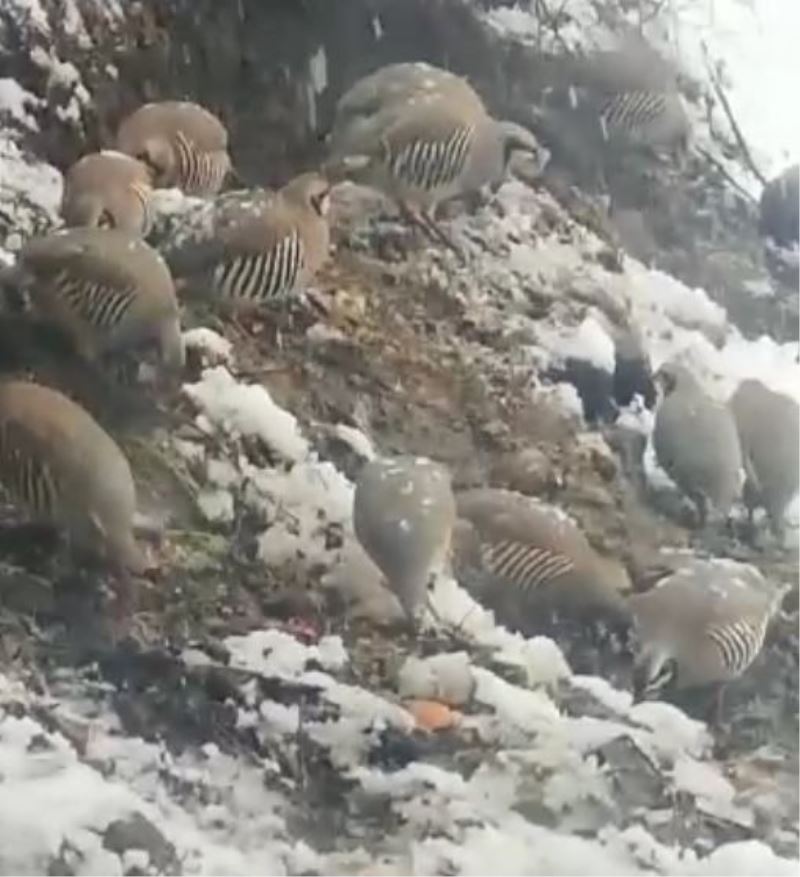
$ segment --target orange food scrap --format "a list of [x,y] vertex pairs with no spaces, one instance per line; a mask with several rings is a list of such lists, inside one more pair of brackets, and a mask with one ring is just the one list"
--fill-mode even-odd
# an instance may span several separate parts
[[462,717],[461,713],[440,702],[429,700],[413,700],[406,703],[406,707],[413,717],[419,729],[429,732],[433,732],[450,729],[458,725]]

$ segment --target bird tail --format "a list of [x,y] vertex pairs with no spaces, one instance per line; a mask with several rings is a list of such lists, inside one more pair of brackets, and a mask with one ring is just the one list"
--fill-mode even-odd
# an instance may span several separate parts
[[185,350],[182,337],[179,318],[175,316],[174,318],[164,320],[160,328],[160,353],[162,361],[168,370],[176,372],[182,369],[185,363]]

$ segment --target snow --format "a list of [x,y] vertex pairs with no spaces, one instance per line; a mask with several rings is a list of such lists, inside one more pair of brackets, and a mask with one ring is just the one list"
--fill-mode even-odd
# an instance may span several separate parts
[[30,161],[23,153],[17,143],[5,134],[0,133],[0,202],[15,205],[17,209],[15,214],[17,235],[10,235],[5,244],[8,249],[18,249],[21,244],[23,234],[30,234],[37,225],[46,221],[54,222],[60,206],[63,182],[61,175],[54,167],[45,163]]
[[[225,638],[230,669],[242,672],[236,729],[252,731],[264,744],[259,755],[223,752],[214,744],[188,745],[178,754],[161,741],[139,739],[121,727],[111,706],[115,692],[65,670],[62,689],[41,696],[10,674],[0,677],[0,872],[44,873],[59,854],[75,874],[159,870],[151,851],[132,846],[119,855],[105,848],[102,835],[111,821],[139,813],[161,832],[184,873],[306,873],[797,874],[798,861],[781,858],[758,840],[722,844],[704,858],[678,845],[664,845],[639,822],[620,830],[608,816],[614,780],[592,754],[602,744],[625,735],[659,766],[670,793],[689,792],[706,811],[747,825],[752,816],[714,756],[708,728],[667,703],[632,704],[630,694],[597,677],[573,675],[557,643],[545,637],[526,638],[505,630],[449,576],[440,574],[430,596],[444,640],[435,656],[412,655],[378,693],[361,686],[344,639],[332,634],[308,645],[277,626]],[[584,229],[570,242],[536,231],[540,203],[518,184],[507,184],[497,194],[505,216],[499,222],[490,210],[453,222],[455,230],[485,233],[486,252],[476,251],[475,264],[459,274],[421,256],[418,267],[452,288],[481,326],[523,334],[512,365],[525,370],[574,355],[610,372],[614,346],[605,324],[612,313],[631,313],[656,366],[675,355],[691,357],[712,391],[724,399],[743,376],[755,376],[800,398],[797,345],[742,338],[707,295],[628,259],[621,275],[607,273],[594,258],[601,244]],[[211,330],[198,327],[183,336],[212,366],[183,391],[196,406],[202,441],[172,437],[174,448],[205,478],[198,502],[209,521],[230,523],[239,502],[260,516],[259,557],[267,565],[301,569],[320,563],[333,568],[353,547],[351,481],[314,453],[298,418],[275,402],[265,387],[234,376],[230,344]],[[389,817],[377,837],[365,836],[363,848],[328,850],[331,845],[297,837],[308,820],[301,761],[305,738],[323,751],[340,778],[355,785],[354,806],[364,799]],[[384,732],[408,736],[415,723],[400,701],[409,696],[435,697],[470,706],[458,731],[460,745],[485,748],[478,768],[462,772],[416,759],[391,772],[367,761]],[[0,134],[0,202],[14,204],[21,234],[56,218],[61,177],[53,167],[29,160],[11,135]],[[84,755],[65,737],[46,728],[29,708],[52,710],[54,704],[87,728]],[[579,691],[610,709],[613,719],[565,715],[556,696],[560,684]],[[75,67],[41,53],[53,81],[78,87],[65,117],[78,119],[87,100]],[[506,7],[486,13],[495,27],[531,40],[538,38],[527,11]],[[29,95],[12,80],[0,80],[0,107],[29,126]],[[274,678],[308,687],[303,702],[284,703],[265,695],[258,684]],[[332,433],[368,459],[382,451],[359,429],[338,423]],[[580,416],[580,401],[571,385],[528,387]],[[572,2],[564,38],[574,44],[593,15],[588,3]],[[41,30],[50,28],[40,3],[13,1],[8,8]],[[215,660],[193,645],[180,656],[185,668],[208,668]],[[81,13],[71,1],[64,6],[65,26],[75,39],[81,39]],[[536,321],[528,316],[531,297],[549,300],[553,312]],[[324,51],[310,67],[316,92],[325,88]],[[270,464],[250,452],[254,438],[272,452]],[[344,548],[328,548],[331,528],[343,535]],[[448,650],[445,631],[456,632],[458,641]],[[508,254],[502,248],[510,232],[516,236]],[[107,3],[108,15],[121,15],[118,4]]]
[[30,130],[38,130],[38,125],[36,119],[29,111],[32,107],[37,107],[43,102],[30,92],[23,88],[16,80],[6,77],[0,79],[0,113],[6,113]]
[[194,349],[199,351],[207,357],[215,365],[223,364],[228,365],[232,363],[233,357],[232,343],[218,333],[206,327],[198,327],[182,333],[182,338],[185,349]]
[[398,692],[403,699],[434,699],[453,706],[461,706],[469,701],[475,688],[469,657],[465,652],[439,654],[423,659],[410,656],[405,661],[398,674]]
[[309,444],[301,435],[296,419],[289,413],[275,404],[266,388],[255,384],[246,385],[238,382],[224,366],[218,366],[204,371],[199,383],[184,385],[184,392],[213,423],[221,425],[227,432],[242,436],[253,436],[262,439],[268,447],[289,460],[299,461],[308,454]]
[[258,631],[239,637],[229,637],[225,642],[231,653],[232,665],[266,675],[274,675],[289,678],[298,678],[309,662],[316,662],[325,669],[336,670],[341,669],[347,661],[347,655],[338,636],[324,638],[315,646],[306,646],[297,641],[294,637],[279,630]]
[[613,373],[615,365],[615,346],[607,330],[595,315],[589,314],[577,327],[561,327],[544,331],[539,339],[539,343],[553,354],[556,359],[561,362],[570,358],[586,362],[606,372]]
[[230,492],[222,489],[203,489],[197,499],[200,509],[207,521],[217,523],[230,523],[235,519],[234,500]]
[[[800,6],[784,0],[759,0],[758,4],[738,0],[690,0],[686,2],[669,2],[663,14],[647,17],[642,29],[644,35],[685,73],[699,82],[708,81],[708,70],[704,46],[712,64],[723,62],[723,83],[737,121],[763,173],[770,177],[800,157],[800,118],[786,108],[795,105],[794,84],[800,77],[800,62],[796,49],[796,35],[800,30]],[[555,39],[550,28],[540,26],[530,8],[521,4],[492,9],[483,14],[486,22],[502,36],[558,52],[567,47],[614,49],[617,41],[589,0],[572,0],[563,7],[567,20],[559,29],[559,40]],[[738,172],[735,165],[723,162],[746,187],[757,193],[759,184],[749,175]],[[729,130],[728,121],[721,108],[716,105],[711,122],[716,129]],[[640,25],[634,7],[628,15],[628,23],[636,29]],[[696,138],[706,147],[711,141],[702,129]]]
[[50,35],[50,28],[47,15],[39,0],[9,0],[5,4],[6,10],[19,27],[25,30],[30,28],[44,36]]
[[364,433],[356,428],[340,423],[334,426],[334,435],[346,443],[357,453],[369,460],[375,459],[376,452],[372,442]]
[[351,514],[353,486],[331,463],[310,460],[293,467],[289,473],[265,469],[247,468],[244,475],[248,481],[245,495],[249,503],[267,516],[269,527],[259,539],[259,555],[270,564],[279,565],[287,561],[302,561],[310,566],[317,562],[330,563],[334,559],[326,546],[326,533],[330,524],[342,527],[349,523]]

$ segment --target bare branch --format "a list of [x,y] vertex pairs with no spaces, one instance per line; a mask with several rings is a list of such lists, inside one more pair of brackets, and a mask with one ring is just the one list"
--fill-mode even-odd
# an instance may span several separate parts
[[714,90],[722,105],[731,126],[734,135],[746,164],[755,176],[766,186],[767,180],[756,164],[734,115],[730,104],[717,75],[713,68],[706,43],[703,40],[701,44],[703,51],[706,65]]
[[712,154],[708,151],[698,146],[697,151],[708,161],[716,167],[717,169],[740,194],[749,202],[753,204],[758,204],[757,199],[745,189],[735,179],[720,161]]

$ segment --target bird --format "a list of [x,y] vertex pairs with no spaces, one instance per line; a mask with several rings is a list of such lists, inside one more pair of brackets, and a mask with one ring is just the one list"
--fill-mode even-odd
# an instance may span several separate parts
[[20,251],[14,271],[18,283],[29,292],[34,311],[43,319],[56,325],[70,336],[80,356],[92,363],[105,354],[121,352],[150,341],[158,347],[161,361],[170,372],[178,372],[184,363],[179,307],[171,274],[162,257],[138,236],[118,229],[76,228],[59,230],[27,241]]
[[558,508],[509,490],[481,486],[456,493],[457,521],[453,532],[452,563],[456,579],[477,598],[529,630],[539,629],[539,621],[546,622],[553,616],[602,619],[625,626],[630,618],[625,598],[632,585],[625,567],[612,557],[603,556],[595,550],[575,523]]
[[772,239],[781,247],[786,247],[800,240],[800,165],[793,165],[768,183],[763,189],[760,200],[760,230],[761,234]]
[[401,109],[415,98],[434,95],[453,95],[472,103],[480,110],[484,104],[466,79],[448,71],[423,62],[403,62],[384,66],[356,81],[338,100],[335,111],[335,118],[328,140],[339,154],[346,154],[350,151],[357,151],[365,134],[381,115],[393,107]]
[[655,382],[662,395],[657,407],[653,433],[653,445],[658,463],[677,486],[696,505],[699,528],[706,527],[710,510],[726,518],[742,490],[742,455],[735,421],[728,406],[715,400],[703,391],[696,378],[684,365],[672,362],[662,365],[656,374]]
[[606,171],[615,169],[629,177],[634,153],[643,153],[649,159],[671,158],[682,168],[689,154],[692,137],[692,126],[689,111],[679,87],[681,77],[671,64],[638,39],[626,43],[622,48],[570,59],[561,78],[565,85],[548,89],[542,105],[531,108],[537,133],[556,154],[562,166],[568,165],[586,186],[607,188]]
[[785,535],[783,516],[789,503],[797,493],[800,482],[800,406],[792,397],[772,390],[757,379],[746,379],[739,384],[729,403],[734,416],[741,446],[746,477],[743,496],[751,521],[755,507],[765,507],[774,536],[782,541]]
[[651,362],[640,333],[632,322],[614,331],[615,355],[615,367],[613,377],[613,396],[617,404],[623,407],[630,405],[636,395],[640,395],[646,408],[653,409],[656,401],[656,392],[653,380]]
[[456,513],[450,473],[444,466],[426,458],[402,456],[394,458],[378,458],[365,463],[356,482],[353,509],[354,530],[359,543],[385,577],[388,586],[398,599],[408,618],[413,624],[425,602],[429,580],[444,563],[448,554]]
[[762,647],[769,622],[777,609],[784,592],[777,589],[771,590],[759,572],[752,566],[722,559],[704,560],[695,559],[660,581],[648,591],[631,596],[629,603],[634,617],[639,645],[633,672],[634,701],[639,701],[680,689],[725,683],[741,676],[757,657]]
[[572,58],[573,72],[571,83],[579,89],[581,98],[596,112],[603,140],[631,146],[648,146],[656,149],[673,150],[687,147],[691,131],[691,124],[685,103],[679,90],[679,71],[647,43],[637,38],[627,38],[616,49],[594,52],[583,58]]
[[[496,120],[489,115],[483,102],[467,81],[435,68],[418,82],[411,76],[412,85],[405,89],[396,85],[397,65],[372,73],[372,90],[358,83],[339,102],[344,105],[341,120],[337,114],[330,141],[331,156],[326,165],[331,176],[347,178],[380,190],[395,200],[404,216],[433,239],[457,251],[455,245],[435,221],[435,211],[439,204],[452,198],[468,196],[486,185],[495,186],[501,183],[513,158],[520,152],[534,157],[534,166],[541,170],[548,157],[531,132],[516,123]],[[352,91],[358,95],[362,89],[370,94],[370,100],[364,102],[373,112],[354,113]]]
[[61,213],[66,226],[79,226],[117,228],[144,236],[148,233],[152,220],[150,171],[145,164],[121,152],[108,150],[86,155],[73,164],[66,173],[61,208]]
[[690,142],[691,124],[684,100],[678,92],[661,92],[642,90],[634,90],[617,94],[603,101],[598,108],[598,118],[603,140],[630,146],[648,147],[658,152],[665,152],[677,155],[685,154]]
[[119,127],[116,142],[116,149],[143,162],[151,169],[153,185],[158,188],[177,187],[187,195],[210,196],[219,192],[231,168],[227,130],[220,120],[209,111],[196,103],[181,101],[166,101],[145,104],[123,120]]
[[35,520],[55,525],[64,530],[72,544],[103,560],[119,571],[140,574],[148,568],[147,558],[134,539],[134,520],[136,513],[136,493],[129,463],[116,443],[83,408],[56,390],[29,381],[7,380],[0,383],[0,482],[14,503],[22,507]]
[[568,60],[569,69],[568,78],[574,85],[586,87],[609,94],[635,90],[646,90],[660,92],[674,91],[678,88],[679,73],[675,66],[654,49],[650,44],[637,37],[627,37],[615,49],[594,51],[584,56],[571,56]]
[[167,257],[173,272],[188,285],[198,287],[217,301],[238,310],[254,309],[273,301],[285,301],[303,289],[327,258],[329,249],[328,215],[331,184],[317,172],[308,172],[294,178],[277,192],[258,198],[248,210],[240,204],[218,216],[210,239],[195,242]]

